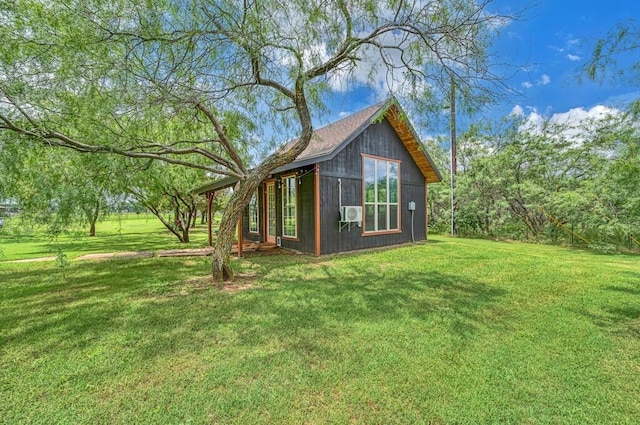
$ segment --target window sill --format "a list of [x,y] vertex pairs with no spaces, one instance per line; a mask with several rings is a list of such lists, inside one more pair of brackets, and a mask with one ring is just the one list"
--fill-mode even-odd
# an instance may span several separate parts
[[299,242],[301,240],[297,237],[283,236],[281,236],[282,241],[283,240],[295,242]]
[[402,229],[394,229],[396,230],[382,231],[373,231],[363,232],[362,235],[363,237],[372,236],[389,235],[394,234],[398,234],[402,233]]

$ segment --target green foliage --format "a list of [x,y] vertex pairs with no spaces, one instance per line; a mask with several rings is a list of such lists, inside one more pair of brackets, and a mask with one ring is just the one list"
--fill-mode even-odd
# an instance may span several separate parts
[[591,57],[584,66],[583,72],[589,79],[602,81],[609,79],[615,81],[620,79],[624,79],[640,85],[640,62],[637,57],[637,52],[640,51],[640,28],[637,22],[630,20],[628,21],[619,23],[615,28],[611,29],[605,37],[597,40],[592,51]]
[[30,146],[6,142],[0,148],[0,175],[2,175],[2,187],[0,191],[0,198],[12,199],[18,203],[22,220],[46,225],[51,236],[55,238],[71,226],[78,224],[86,227],[88,232],[95,234],[96,223],[111,211],[115,211],[123,200],[122,192],[118,191],[117,182],[119,178],[126,179],[126,173],[121,163],[116,158],[97,156],[84,156],[71,152],[38,145]]
[[[629,248],[629,235],[637,234],[640,229],[640,213],[637,186],[640,168],[638,164],[638,142],[640,135],[631,115],[616,113],[598,120],[582,122],[577,128],[546,121],[538,124],[528,121],[514,120],[505,127],[491,128],[473,127],[458,139],[458,158],[459,164],[456,189],[456,222],[462,234],[583,244]],[[448,182],[446,175],[444,184],[431,186],[432,208],[430,219],[434,230],[447,231],[450,227],[450,212]],[[439,162],[446,164],[446,153],[441,152]]]

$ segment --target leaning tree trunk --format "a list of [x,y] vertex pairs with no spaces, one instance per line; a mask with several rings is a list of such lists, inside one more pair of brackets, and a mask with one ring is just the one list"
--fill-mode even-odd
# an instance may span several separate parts
[[230,205],[223,213],[219,227],[216,242],[213,248],[212,257],[212,275],[214,282],[220,282],[233,279],[233,272],[230,265],[230,255],[237,222],[241,212]]
[[265,175],[261,172],[253,171],[246,180],[240,182],[235,185],[233,193],[222,215],[217,237],[212,254],[212,276],[215,283],[233,279],[233,272],[230,265],[231,252],[236,226],[243,209],[249,202],[251,196],[258,187]]

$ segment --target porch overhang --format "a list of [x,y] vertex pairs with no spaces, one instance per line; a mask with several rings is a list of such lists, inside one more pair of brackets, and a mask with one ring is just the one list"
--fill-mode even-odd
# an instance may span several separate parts
[[239,180],[239,178],[230,176],[219,179],[207,184],[194,189],[193,188],[193,193],[200,195],[207,194],[212,192],[216,192],[223,189],[230,187],[236,184]]

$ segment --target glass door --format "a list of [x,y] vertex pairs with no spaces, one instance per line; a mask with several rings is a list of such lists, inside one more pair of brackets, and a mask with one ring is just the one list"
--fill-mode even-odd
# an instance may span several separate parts
[[276,203],[275,182],[271,181],[266,183],[266,200],[265,204],[266,214],[266,241],[272,243],[276,243]]

